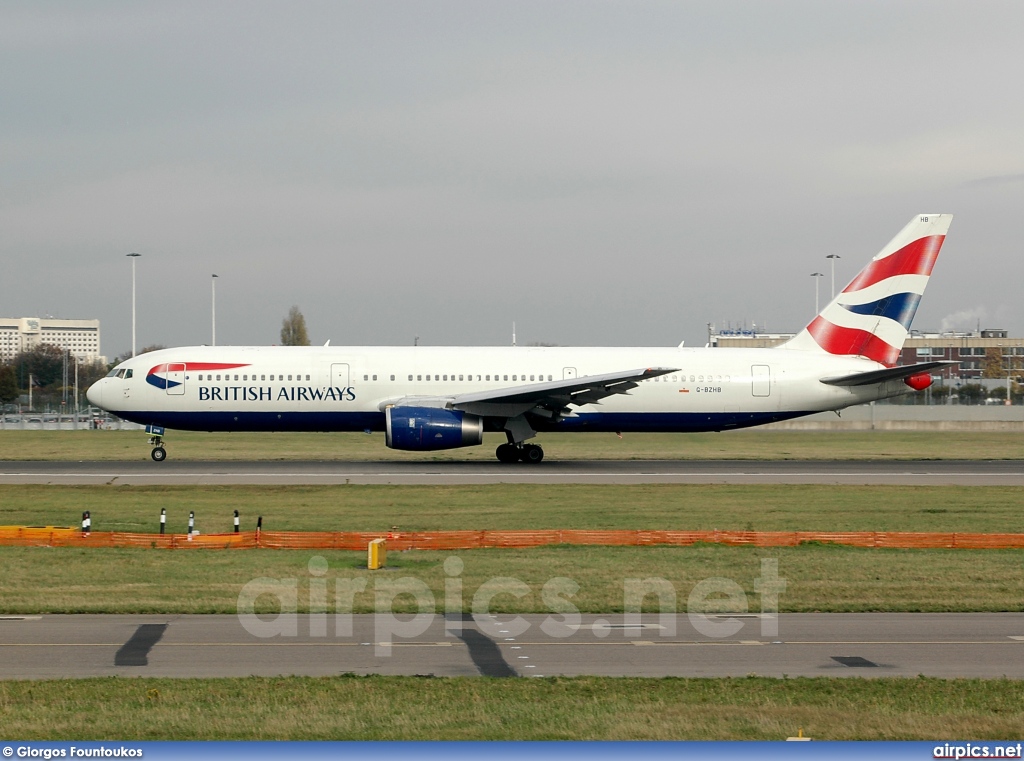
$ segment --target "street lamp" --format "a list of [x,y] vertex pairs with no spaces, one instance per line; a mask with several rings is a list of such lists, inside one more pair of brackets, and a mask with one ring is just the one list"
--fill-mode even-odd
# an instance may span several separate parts
[[132,357],[136,357],[136,277],[135,273],[136,265],[136,259],[142,255],[138,253],[130,253],[125,256],[131,258],[132,266]]
[[839,255],[834,254],[830,254],[825,257],[831,261],[831,276],[832,298],[835,299],[835,260],[841,258]]
[[811,273],[811,277],[815,278],[815,315],[819,314],[819,289],[818,285],[820,281],[820,278],[824,276],[824,274],[819,272]]
[[216,323],[215,302],[216,290],[215,286],[218,275],[213,273],[211,277],[212,293],[211,309],[212,329],[212,344],[210,345],[216,346]]

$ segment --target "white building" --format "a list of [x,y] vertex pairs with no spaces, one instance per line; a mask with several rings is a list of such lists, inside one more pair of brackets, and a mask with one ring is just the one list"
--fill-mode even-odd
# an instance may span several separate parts
[[70,320],[46,318],[0,318],[0,361],[10,360],[20,352],[30,350],[41,344],[51,344],[69,351],[71,355],[87,362],[106,361],[100,353],[100,327],[99,320]]

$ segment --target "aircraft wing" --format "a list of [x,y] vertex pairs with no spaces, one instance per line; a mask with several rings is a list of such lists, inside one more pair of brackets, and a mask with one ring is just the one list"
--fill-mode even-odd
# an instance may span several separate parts
[[573,415],[570,405],[579,406],[599,403],[603,399],[616,394],[625,394],[638,386],[641,381],[674,372],[678,372],[678,368],[662,368],[639,369],[510,387],[443,397],[408,397],[388,401],[386,405],[441,406],[481,416],[512,417],[528,412],[554,419]]
[[871,385],[893,380],[899,380],[938,368],[959,364],[959,362],[951,361],[934,361],[905,366],[901,366],[834,377],[820,379],[821,383],[838,386],[854,386]]

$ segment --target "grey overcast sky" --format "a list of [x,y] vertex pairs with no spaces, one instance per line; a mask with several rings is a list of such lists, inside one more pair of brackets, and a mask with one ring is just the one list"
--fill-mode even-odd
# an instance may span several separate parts
[[703,345],[708,322],[796,331],[814,316],[814,271],[822,271],[821,300],[830,292],[828,254],[839,254],[835,277],[840,288],[917,212],[954,213],[954,223],[913,327],[924,330],[1002,327],[1024,334],[1024,260],[1018,231],[1024,202],[1024,2],[963,1],[573,2],[567,0],[302,2],[40,2],[0,4],[0,315],[101,319],[103,353],[111,357],[131,348],[130,252],[137,251],[138,346],[210,343],[211,274],[217,273],[217,343],[274,344],[289,306],[301,307],[315,343],[388,344],[506,344],[516,321],[519,342],[592,345]]

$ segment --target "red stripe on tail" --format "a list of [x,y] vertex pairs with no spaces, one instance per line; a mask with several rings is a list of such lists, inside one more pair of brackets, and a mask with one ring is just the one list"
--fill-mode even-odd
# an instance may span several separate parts
[[910,243],[889,256],[871,262],[846,288],[843,293],[857,291],[893,276],[913,274],[930,276],[945,237],[941,235],[923,237]]
[[873,334],[863,330],[838,326],[818,316],[808,325],[807,330],[822,349],[831,354],[844,355],[863,356],[891,367],[895,365],[900,354],[900,349],[889,344]]

